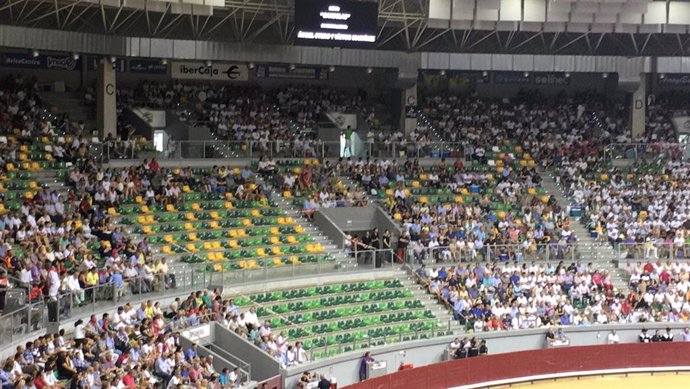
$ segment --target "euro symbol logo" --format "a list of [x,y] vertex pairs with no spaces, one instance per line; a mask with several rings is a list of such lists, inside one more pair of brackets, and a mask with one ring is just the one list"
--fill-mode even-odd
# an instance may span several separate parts
[[236,79],[241,76],[241,72],[239,71],[239,67],[235,65],[232,65],[228,67],[228,69],[224,72],[228,77],[230,79]]

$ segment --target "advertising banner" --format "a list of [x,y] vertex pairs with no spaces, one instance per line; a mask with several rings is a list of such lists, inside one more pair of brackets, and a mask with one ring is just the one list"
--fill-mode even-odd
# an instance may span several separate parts
[[171,69],[171,78],[176,79],[203,80],[220,81],[249,81],[249,76],[248,68],[246,64],[221,63],[213,63],[210,67],[202,62],[172,62]]
[[328,71],[319,67],[296,66],[292,71],[290,67],[285,65],[260,65],[256,67],[256,76],[260,78],[272,78],[295,79],[328,80]]
[[58,55],[40,55],[35,57],[29,53],[10,53],[2,55],[1,66],[6,67],[32,69],[42,69],[55,70],[72,71],[81,69],[81,59],[74,59],[70,54]]
[[152,59],[130,59],[129,62],[129,73],[148,74],[156,74],[163,75],[167,74],[167,65],[160,62],[160,60]]

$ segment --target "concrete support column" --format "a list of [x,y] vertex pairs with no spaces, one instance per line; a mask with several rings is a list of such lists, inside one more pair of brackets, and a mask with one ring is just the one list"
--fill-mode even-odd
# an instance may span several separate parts
[[640,81],[636,89],[632,92],[631,107],[630,111],[631,135],[633,141],[641,139],[645,134],[646,107],[647,103],[647,84],[648,74],[640,74]]
[[116,72],[112,65],[108,59],[101,59],[98,66],[97,110],[97,127],[100,135],[105,138],[108,134],[112,134],[115,138],[117,135],[116,96]]
[[401,126],[404,130],[405,135],[407,135],[413,131],[417,126],[417,118],[415,112],[415,110],[418,104],[417,87],[416,83],[412,86],[405,89],[402,95],[403,99],[402,106],[405,108],[402,111]]

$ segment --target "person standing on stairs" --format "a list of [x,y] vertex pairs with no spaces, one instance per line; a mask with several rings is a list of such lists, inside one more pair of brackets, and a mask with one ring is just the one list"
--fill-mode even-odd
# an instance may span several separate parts
[[342,133],[343,138],[344,136],[345,144],[343,150],[342,157],[346,156],[345,152],[347,151],[348,152],[347,157],[351,157],[353,156],[352,149],[352,141],[353,131],[351,127],[352,126],[347,126],[347,127]]
[[372,232],[371,237],[370,245],[374,251],[373,254],[373,260],[376,268],[381,268],[382,256],[384,254],[378,251],[381,249],[381,243],[380,236],[378,228],[374,228]]

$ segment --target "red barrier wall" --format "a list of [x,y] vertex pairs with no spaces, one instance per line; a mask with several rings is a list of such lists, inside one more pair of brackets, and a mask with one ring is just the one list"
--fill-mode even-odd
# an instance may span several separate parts
[[440,389],[497,380],[563,372],[642,367],[690,366],[690,343],[677,342],[671,343],[627,344],[572,347],[517,352],[483,356],[461,360],[449,361],[398,372],[345,387],[347,389],[395,389],[399,388]]

